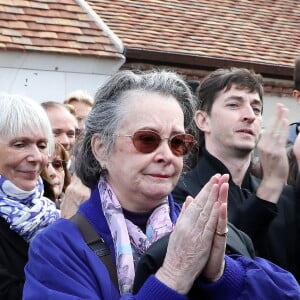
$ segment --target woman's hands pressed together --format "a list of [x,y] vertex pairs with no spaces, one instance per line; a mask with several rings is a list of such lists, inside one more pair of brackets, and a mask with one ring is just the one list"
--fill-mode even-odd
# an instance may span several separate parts
[[171,288],[182,294],[187,294],[191,288],[196,278],[201,274],[209,280],[214,281],[218,280],[222,276],[224,269],[224,259],[226,243],[226,235],[217,235],[216,232],[223,233],[227,232],[227,215],[228,175],[220,175],[218,174],[213,176],[195,198],[187,197],[173,232],[170,237],[167,253],[162,267],[156,272],[156,277]]

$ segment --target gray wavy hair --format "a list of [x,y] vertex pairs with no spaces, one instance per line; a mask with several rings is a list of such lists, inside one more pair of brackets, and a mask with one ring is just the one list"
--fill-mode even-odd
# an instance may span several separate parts
[[95,158],[92,152],[91,141],[93,135],[99,134],[103,143],[105,152],[107,155],[115,143],[115,135],[121,127],[122,123],[125,118],[127,113],[126,105],[126,94],[130,91],[154,92],[166,96],[172,96],[177,100],[181,107],[184,115],[184,122],[185,132],[194,133],[193,118],[195,110],[195,99],[190,89],[185,81],[178,74],[163,70],[158,71],[139,72],[127,71],[121,71],[112,76],[96,93],[94,105],[89,115],[86,120],[86,126],[84,134],[77,146],[75,152],[75,169],[77,174],[84,184],[89,187],[94,187],[97,183],[100,177],[106,175],[106,171]]

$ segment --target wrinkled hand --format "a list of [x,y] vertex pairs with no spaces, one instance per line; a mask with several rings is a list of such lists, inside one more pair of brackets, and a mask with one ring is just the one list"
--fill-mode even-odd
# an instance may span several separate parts
[[282,189],[286,183],[289,170],[288,160],[286,150],[286,146],[288,135],[288,126],[289,122],[288,117],[288,110],[283,104],[277,104],[276,113],[270,125],[262,134],[257,146],[259,154],[263,175],[262,181],[257,191],[257,196],[267,201],[277,203]]
[[221,232],[225,232],[227,223],[225,217],[228,188],[228,175],[218,175],[212,177],[209,181],[194,199],[188,198],[178,219],[173,232],[170,236],[167,252],[163,265],[156,273],[157,278],[171,288],[182,294],[187,294],[191,288],[196,278],[205,270],[205,276],[208,276],[210,280],[215,280],[222,276],[224,267],[224,257],[226,241],[225,237],[215,236],[215,232],[217,229]]
[[84,185],[74,172],[72,176],[71,181],[65,192],[65,193],[64,197],[60,206],[61,212],[61,217],[66,218],[71,218],[76,212],[81,203],[87,200],[90,196],[90,189]]

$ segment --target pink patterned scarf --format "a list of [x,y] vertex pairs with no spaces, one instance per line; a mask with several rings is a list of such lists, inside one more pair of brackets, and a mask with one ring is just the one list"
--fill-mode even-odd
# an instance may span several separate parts
[[170,219],[169,206],[167,199],[153,211],[147,222],[146,230],[146,234],[137,226],[130,221],[124,218],[122,208],[114,192],[107,182],[101,177],[98,186],[103,211],[112,235],[116,256],[117,272],[118,276],[119,288],[121,295],[125,294],[127,292],[131,292],[135,274],[135,263],[141,257],[151,244],[173,230],[173,226],[171,219]]

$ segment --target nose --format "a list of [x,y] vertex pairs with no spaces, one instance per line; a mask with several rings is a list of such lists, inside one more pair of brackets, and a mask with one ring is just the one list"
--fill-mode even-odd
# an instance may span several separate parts
[[242,119],[245,123],[246,122],[252,123],[255,120],[256,116],[251,105],[247,105],[243,110]]
[[31,162],[40,162],[45,161],[45,157],[46,157],[45,153],[42,153],[41,149],[36,145],[32,145],[29,150],[28,156],[27,159]]
[[169,145],[168,140],[167,138],[163,138],[159,146],[156,150],[157,153],[156,158],[158,161],[169,162],[173,159],[174,155]]
[[51,163],[48,163],[47,168],[48,174],[51,179],[52,179],[56,177],[56,172],[54,168]]
[[66,133],[62,133],[62,134],[57,137],[56,136],[56,141],[64,146],[64,148],[68,151],[70,150],[71,146],[70,138],[68,137]]

